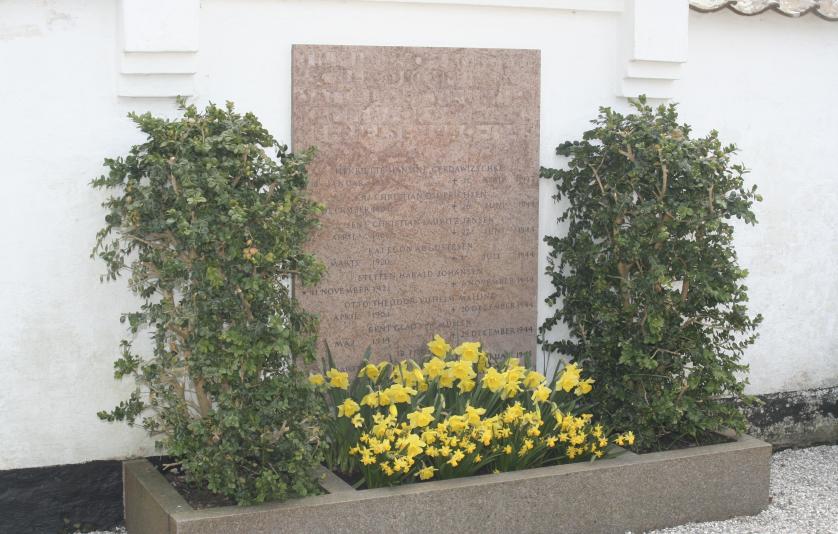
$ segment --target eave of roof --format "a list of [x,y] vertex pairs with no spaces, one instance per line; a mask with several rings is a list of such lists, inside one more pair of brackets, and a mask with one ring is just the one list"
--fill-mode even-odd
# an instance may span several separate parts
[[758,15],[769,10],[789,17],[800,17],[811,13],[822,19],[834,22],[838,21],[838,0],[690,0],[690,6],[693,10],[705,13],[728,9],[739,15],[748,16]]

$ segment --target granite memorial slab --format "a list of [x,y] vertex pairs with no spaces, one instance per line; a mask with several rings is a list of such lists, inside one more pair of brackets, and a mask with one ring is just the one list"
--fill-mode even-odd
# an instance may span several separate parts
[[535,355],[537,283],[540,55],[538,50],[294,45],[293,50],[293,146],[298,151],[314,145],[318,154],[310,165],[311,197],[327,206],[309,248],[324,261],[329,272],[316,287],[296,289],[303,306],[320,315],[320,343],[327,343],[339,366],[353,367],[369,346],[374,359],[416,357],[426,352],[425,343],[437,332],[453,343],[479,339],[494,357],[527,357]]

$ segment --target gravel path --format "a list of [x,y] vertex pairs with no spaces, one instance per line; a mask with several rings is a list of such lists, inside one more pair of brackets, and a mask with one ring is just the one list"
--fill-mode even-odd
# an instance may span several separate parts
[[678,527],[653,531],[657,534],[838,534],[838,446],[822,446],[804,449],[779,451],[773,455],[771,469],[771,505],[757,516],[735,518],[725,521],[687,524]]
[[[687,524],[678,527],[653,531],[647,534],[838,534],[838,445],[795,450],[784,450],[773,455],[771,469],[771,505],[757,516],[735,518],[725,521]],[[101,532],[95,534],[127,534],[123,528],[108,532]]]

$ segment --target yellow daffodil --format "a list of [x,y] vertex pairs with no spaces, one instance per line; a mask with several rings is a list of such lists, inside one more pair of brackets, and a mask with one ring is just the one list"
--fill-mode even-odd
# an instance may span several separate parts
[[321,374],[310,374],[308,378],[308,381],[312,384],[316,386],[319,386],[324,384],[325,383],[325,379],[323,375]]
[[531,397],[534,402],[541,403],[548,401],[550,396],[552,392],[550,388],[543,385],[541,385],[536,389],[535,389]]
[[424,364],[424,371],[429,379],[434,379],[440,376],[445,368],[445,362],[441,359],[437,357],[434,357]]
[[407,459],[404,457],[398,457],[393,460],[393,467],[394,471],[398,472],[399,471],[403,471],[407,464]]
[[520,382],[516,380],[507,380],[502,390],[501,395],[501,399],[507,399],[512,398],[522,391],[520,386]]
[[518,420],[524,415],[524,411],[522,406],[519,401],[513,405],[508,407],[504,412],[502,418],[505,423],[512,423]]
[[420,428],[428,426],[434,419],[433,415],[434,411],[434,406],[429,407],[425,407],[408,414],[407,418],[410,422],[411,428]]
[[536,371],[529,371],[526,376],[523,382],[524,386],[529,389],[534,389],[538,387],[546,380],[545,376],[541,374]]
[[377,399],[379,406],[386,406],[391,405],[393,401],[389,394],[389,388],[378,392]]
[[480,342],[464,342],[454,349],[454,353],[459,356],[463,360],[471,362],[478,362],[480,351]]
[[411,387],[418,388],[425,382],[425,378],[421,370],[417,366],[415,369],[408,370],[403,373],[405,385]]
[[440,387],[445,388],[450,388],[454,386],[455,378],[451,368],[446,368],[441,375],[439,379],[439,383]]
[[458,385],[460,393],[464,394],[472,391],[476,387],[476,382],[472,380],[461,380]]
[[510,358],[507,363],[507,367],[505,371],[507,374],[507,379],[510,381],[518,381],[522,380],[527,371],[525,367],[518,365],[518,358]]
[[363,396],[359,404],[363,406],[376,407],[379,405],[378,396],[378,392],[370,392]]
[[363,450],[362,453],[361,463],[364,465],[369,465],[377,463],[375,458],[369,450]]
[[348,373],[339,371],[333,368],[327,371],[326,375],[329,379],[329,386],[333,388],[347,390],[349,385],[349,377]]
[[594,383],[594,379],[588,378],[587,379],[580,381],[577,385],[575,389],[575,395],[580,396],[584,395],[588,393],[592,390],[592,384]]
[[429,446],[437,441],[437,433],[432,430],[425,430],[421,436],[423,441],[425,441]]
[[418,470],[415,476],[418,476],[422,480],[429,480],[434,476],[434,472],[439,470],[431,466],[428,466]]
[[489,367],[486,371],[482,379],[483,385],[493,393],[495,393],[501,389],[505,384],[506,380],[504,375],[498,372],[494,367]]
[[528,451],[532,449],[534,445],[533,441],[529,439],[525,439],[524,442],[518,452],[518,455],[521,457],[525,456]]
[[361,368],[358,374],[358,377],[365,376],[370,380],[374,382],[377,380],[380,375],[380,370],[378,366],[372,364],[368,364]]
[[403,367],[405,364],[405,362],[401,362],[400,364],[394,365],[389,377],[395,383],[399,384],[404,385],[403,374]]
[[453,416],[448,419],[450,428],[454,432],[462,432],[467,427],[468,423],[467,419],[463,416]]
[[343,403],[337,406],[338,414],[339,417],[344,417],[351,418],[354,414],[359,413],[360,407],[355,401],[348,397]]
[[480,421],[481,417],[486,413],[486,408],[475,408],[468,404],[465,409],[467,419],[469,424],[473,425],[477,425]]
[[491,443],[493,436],[492,430],[491,429],[488,429],[484,430],[481,436],[481,441],[483,445],[488,447]]
[[[428,346],[431,354],[419,363],[409,359],[397,363],[365,364],[358,370],[358,378],[369,380],[357,394],[338,395],[337,416],[348,418],[352,426],[341,424],[335,427],[358,439],[349,443],[337,441],[352,469],[365,474],[371,487],[396,484],[410,474],[422,480],[452,475],[452,468],[462,475],[486,468],[512,470],[554,462],[603,457],[609,443],[632,445],[636,437],[630,431],[610,437],[601,425],[595,424],[591,413],[576,413],[572,399],[556,394],[542,373],[522,366],[518,358],[509,358],[500,369],[488,365],[488,356],[477,342],[465,342],[452,349],[442,337],[436,334]],[[584,395],[591,391],[595,380],[582,377],[582,368],[570,362],[559,373],[554,390]],[[331,368],[325,375],[309,375],[310,383],[349,391],[349,374]],[[445,389],[459,387],[457,393]]]
[[450,458],[446,463],[450,464],[451,466],[456,468],[459,464],[465,457],[464,452],[458,449],[454,452]]
[[412,388],[403,386],[399,384],[393,384],[386,390],[386,394],[393,403],[409,403],[412,395],[416,395],[417,391]]
[[430,352],[434,355],[438,357],[443,357],[451,350],[451,346],[439,335],[435,335],[432,341],[428,342],[427,346]]
[[447,363],[447,366],[451,371],[453,377],[458,380],[469,380],[475,378],[476,374],[473,370],[473,363],[469,361],[460,360],[458,361],[452,361]]
[[487,353],[483,352],[478,353],[477,368],[478,372],[482,372],[486,370],[489,366]]
[[566,365],[557,383],[557,389],[560,388],[566,392],[569,392],[579,384],[581,371],[576,364],[571,363]]
[[422,453],[422,452],[426,445],[417,434],[410,434],[399,441],[399,450],[405,450],[405,454],[410,458],[413,458]]

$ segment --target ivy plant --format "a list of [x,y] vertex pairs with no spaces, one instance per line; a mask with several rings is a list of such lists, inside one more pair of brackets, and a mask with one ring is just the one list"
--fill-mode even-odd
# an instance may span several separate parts
[[[542,168],[542,177],[554,181],[557,190],[553,198],[569,205],[558,220],[567,224],[566,235],[544,237],[549,249],[547,273],[555,290],[546,300],[552,306],[562,303],[538,330],[544,350],[571,356],[598,380],[593,393],[610,425],[622,430],[634,430],[641,449],[660,449],[678,440],[701,441],[703,436],[726,427],[742,432],[745,422],[735,402],[750,400],[744,393],[747,366],[740,362],[744,349],[754,342],[761,317],[748,315],[746,271],[738,265],[734,247],[732,218],[755,224],[752,202],[761,200],[754,187],[745,187],[745,167],[731,161],[736,146],[722,144],[716,131],[693,139],[689,125],[679,123],[675,105],[651,107],[644,97],[631,101],[636,112],[624,115],[604,107],[581,140],[562,143],[555,152],[568,159],[566,169]],[[561,321],[569,327],[570,339],[547,341],[548,333]]]
[[[121,342],[121,355],[115,362],[115,378],[133,377],[138,388],[113,410],[99,413],[101,419],[141,425],[158,439],[157,445],[181,462],[189,480],[245,505],[319,491],[311,470],[321,461],[322,398],[307,382],[300,367],[314,358],[317,318],[301,308],[290,289],[290,277],[306,285],[318,281],[324,266],[303,248],[322,208],[306,196],[306,165],[312,153],[294,154],[278,144],[252,113],[237,114],[230,102],[225,108],[210,104],[202,112],[180,100],[181,116],[172,121],[147,114],[129,116],[148,139],[131,148],[127,156],[104,160],[109,172],[91,184],[112,194],[103,204],[108,212],[92,253],[106,264],[104,279],[114,280],[127,270],[130,289],[141,299],[139,309],[122,315],[131,335]],[[138,336],[148,334],[152,341],[147,355],[131,346]],[[276,159],[267,153],[275,148]]]

